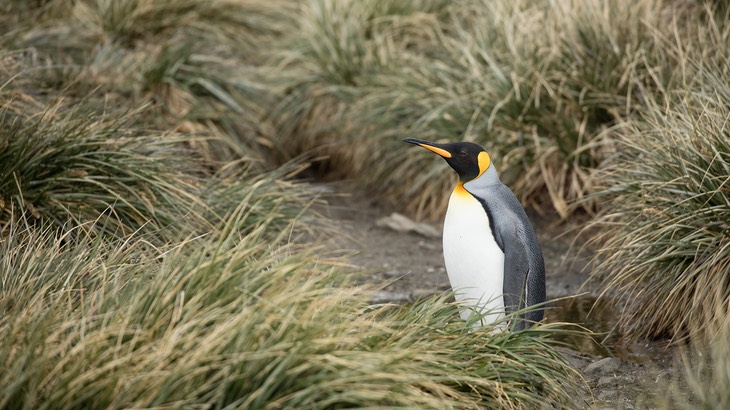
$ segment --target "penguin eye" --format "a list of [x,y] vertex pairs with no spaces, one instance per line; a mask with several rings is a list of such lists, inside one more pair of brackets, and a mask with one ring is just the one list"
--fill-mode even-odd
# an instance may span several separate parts
[[458,152],[458,154],[460,157],[464,157],[467,156],[467,152],[464,150],[462,150]]

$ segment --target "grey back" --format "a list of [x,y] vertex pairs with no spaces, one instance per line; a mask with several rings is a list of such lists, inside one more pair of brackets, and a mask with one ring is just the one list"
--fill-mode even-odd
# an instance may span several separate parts
[[[546,299],[545,282],[545,270],[543,256],[533,227],[519,201],[511,190],[500,181],[494,166],[490,166],[481,176],[464,184],[465,189],[469,192],[481,203],[488,215],[494,239],[505,254],[504,298],[506,313],[510,314],[527,306],[543,303]],[[533,323],[539,322],[545,315],[541,307],[519,315],[519,320],[512,325],[514,329],[519,330],[528,327]]]

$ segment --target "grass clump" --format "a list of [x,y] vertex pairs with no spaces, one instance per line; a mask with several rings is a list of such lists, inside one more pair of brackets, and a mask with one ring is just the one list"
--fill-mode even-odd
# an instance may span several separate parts
[[[685,91],[670,92],[663,101],[647,105],[640,120],[627,125],[627,136],[621,140],[622,150],[606,167],[601,179],[607,188],[601,198],[606,209],[602,217],[590,224],[603,232],[593,237],[594,243],[600,246],[594,278],[601,281],[604,292],[620,297],[625,305],[618,322],[632,338],[667,335],[676,340],[688,336],[712,338],[727,314],[730,303],[730,158],[730,132],[728,126],[730,115],[730,95],[727,50],[730,29],[716,20],[710,20],[705,35],[706,47],[691,49],[676,45],[671,50],[682,56]],[[708,59],[702,54],[710,49],[723,51]]]
[[[420,32],[417,24],[428,22],[432,15],[438,14],[448,6],[449,1],[417,1],[405,3],[390,0],[350,1],[315,0],[300,3],[295,27],[278,42],[266,64],[271,68],[262,75],[262,81],[271,92],[272,104],[261,121],[272,126],[272,132],[265,136],[271,158],[277,161],[285,161],[305,155],[312,160],[318,175],[331,178],[358,177],[363,170],[362,154],[373,154],[373,141],[354,132],[363,129],[373,129],[364,117],[369,114],[356,104],[359,100],[368,98],[375,83],[403,63],[401,56],[404,51],[399,34],[411,29]],[[414,46],[419,41],[413,33]]]
[[53,109],[29,115],[16,115],[6,110],[0,112],[0,127],[0,196],[2,204],[2,221],[7,224],[13,213],[27,211],[34,219],[51,221],[58,226],[80,226],[96,220],[101,221],[93,227],[123,237],[145,226],[155,230],[172,226],[202,203],[194,194],[195,188],[192,178],[184,173],[191,171],[192,165],[181,159],[191,155],[175,143],[175,138],[156,135],[146,135],[129,124],[132,115],[113,117],[98,117],[80,107],[76,109]]
[[212,164],[248,157],[262,158],[261,165],[286,163],[297,157],[312,161],[312,175],[350,179],[415,213],[433,217],[442,213],[452,180],[444,165],[433,158],[426,173],[416,157],[398,143],[404,136],[479,142],[489,150],[505,181],[527,205],[540,208],[552,207],[563,219],[580,207],[592,213],[598,207],[592,196],[594,171],[615,149],[621,123],[633,120],[644,103],[668,91],[683,88],[680,58],[663,43],[676,36],[688,47],[701,46],[702,39],[694,34],[707,16],[721,17],[721,8],[705,13],[697,4],[660,0],[606,2],[567,0],[545,3],[426,0],[404,4],[393,0],[288,2],[165,0],[83,1],[72,3],[51,0],[30,5],[11,1],[0,25],[10,28],[0,41],[8,49],[35,53],[43,86],[81,98],[101,89],[107,102],[152,101],[144,120],[152,126],[205,136],[191,145]]
[[39,81],[47,67],[39,62],[36,52],[7,52],[0,61],[0,73],[8,79],[0,89],[0,223],[4,228],[22,213],[27,213],[27,221],[40,224],[53,223],[57,228],[72,229],[78,227],[121,238],[140,230],[162,241],[175,240],[181,235],[206,232],[244,199],[253,195],[262,199],[251,212],[250,222],[273,209],[284,210],[274,219],[288,223],[313,197],[300,186],[287,181],[298,168],[292,163],[272,172],[263,172],[261,161],[245,152],[239,160],[223,164],[209,157],[209,152],[201,148],[211,141],[226,145],[224,135],[202,134],[188,130],[161,130],[148,122],[149,111],[155,111],[155,102],[133,103],[117,96],[95,92],[80,98],[64,93],[56,96]]
[[[415,83],[413,98],[395,97],[406,104],[413,104],[421,113],[405,133],[428,133],[444,138],[473,140],[483,145],[490,151],[502,173],[503,179],[514,188],[526,202],[534,202],[547,189],[554,208],[564,216],[568,214],[567,201],[582,195],[586,171],[597,162],[600,154],[588,148],[595,137],[615,120],[614,116],[588,118],[586,105],[593,100],[583,97],[591,83],[590,79],[570,66],[586,68],[573,50],[605,50],[609,33],[595,33],[597,38],[573,36],[574,30],[595,28],[598,17],[590,12],[603,7],[595,3],[562,4],[495,3],[489,6],[476,2],[455,8],[456,17],[451,27],[445,24],[442,60],[449,62],[449,67],[422,64],[417,70],[426,87]],[[451,183],[445,178],[437,178],[437,189],[430,188],[434,183],[434,175],[416,174],[421,169],[408,160],[400,164],[397,174],[406,174],[419,185],[428,196],[434,196],[448,189],[443,185]],[[616,83],[606,93],[619,99],[622,92]],[[608,15],[623,13],[630,9],[616,7]],[[616,17],[619,28],[622,22],[633,20],[622,15]],[[420,198],[418,208],[430,207]],[[435,210],[444,205],[437,202]]]
[[[670,73],[656,41],[655,31],[668,35],[665,29],[675,6],[661,1],[624,2],[609,5],[599,1],[543,3],[519,2],[420,2],[397,8],[387,1],[343,2],[318,1],[302,7],[301,33],[283,43],[282,71],[273,76],[281,84],[275,94],[280,102],[269,119],[284,140],[282,158],[290,158],[311,150],[330,158],[320,164],[322,174],[355,177],[362,184],[404,204],[409,211],[434,216],[444,209],[443,193],[448,191],[452,181],[443,164],[434,161],[427,173],[399,143],[405,135],[432,139],[467,139],[487,146],[506,180],[527,204],[542,208],[546,199],[563,218],[575,210],[571,203],[592,191],[590,175],[611,150],[614,125],[634,115],[643,93],[665,86]],[[584,200],[581,206],[592,211],[595,206]]]
[[168,129],[204,136],[195,142],[195,149],[213,163],[262,156],[255,151],[261,136],[268,132],[267,125],[258,121],[269,98],[269,92],[259,84],[256,77],[263,58],[261,50],[269,50],[273,40],[289,29],[295,16],[293,3],[285,0],[263,4],[255,1],[158,1],[143,0],[66,2],[52,0],[42,6],[32,7],[9,6],[11,13],[0,18],[0,26],[8,27],[8,33],[0,39],[0,47],[6,50],[24,50],[36,56],[25,77],[32,73],[34,82],[27,84],[27,92],[37,89],[81,99],[93,94],[95,103],[127,106],[131,103],[152,102],[142,117],[145,124],[157,129]]
[[563,406],[574,405],[577,375],[555,350],[549,336],[554,330],[549,326],[517,333],[471,332],[458,318],[458,307],[439,298],[409,308],[367,305],[368,292],[349,286],[316,247],[288,244],[286,230],[273,239],[265,233],[272,229],[265,221],[245,235],[235,227],[247,224],[245,206],[240,206],[219,229],[204,238],[191,239],[157,249],[133,237],[111,243],[87,237],[75,242],[49,231],[25,230],[16,225],[0,245],[3,266],[0,293],[0,329],[6,337],[0,348],[0,408],[84,408],[175,407],[320,408],[385,406],[399,408],[531,408],[548,402]]

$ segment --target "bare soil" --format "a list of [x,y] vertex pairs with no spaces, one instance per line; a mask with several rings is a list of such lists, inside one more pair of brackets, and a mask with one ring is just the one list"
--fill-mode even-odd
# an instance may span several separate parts
[[[342,228],[343,237],[333,238],[338,247],[352,250],[349,262],[358,267],[358,281],[385,285],[377,298],[378,302],[410,303],[424,297],[443,292],[450,288],[443,263],[441,238],[379,227],[376,222],[397,210],[393,207],[379,202],[363,194],[347,192],[348,183],[318,184],[326,204],[320,210]],[[662,341],[652,341],[625,346],[615,335],[606,339],[602,336],[595,339],[603,344],[587,339],[568,341],[575,347],[564,351],[566,358],[581,371],[590,389],[587,395],[590,409],[618,409],[651,408],[667,391],[669,382],[684,385],[677,377],[681,378],[682,368],[678,363],[675,350]],[[595,287],[586,284],[586,261],[590,254],[582,254],[579,259],[571,249],[572,241],[582,221],[560,224],[554,216],[542,216],[532,213],[530,217],[536,229],[546,262],[547,295],[550,300],[582,294],[574,299],[561,299],[546,314],[546,321],[579,323],[596,332],[609,332],[616,322],[613,318],[614,307],[606,305],[592,309],[597,296]]]

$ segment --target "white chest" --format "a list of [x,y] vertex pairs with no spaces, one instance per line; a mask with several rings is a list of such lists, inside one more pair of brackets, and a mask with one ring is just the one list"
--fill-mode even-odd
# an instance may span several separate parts
[[452,193],[444,223],[443,244],[445,264],[450,283],[458,301],[469,308],[461,312],[462,319],[466,320],[474,312],[484,313],[490,311],[483,319],[483,325],[500,320],[504,316],[503,290],[504,254],[495,241],[490,228],[488,216],[480,203],[460,186]]

